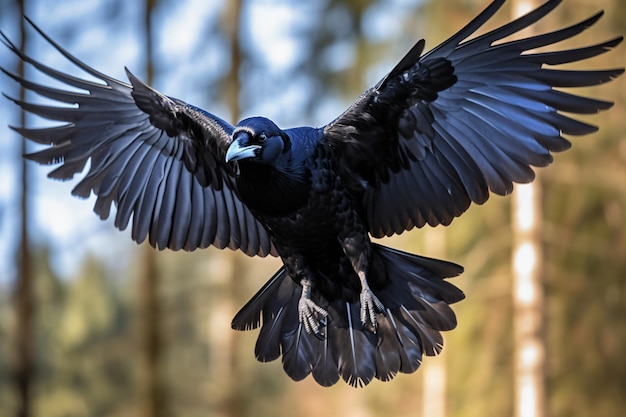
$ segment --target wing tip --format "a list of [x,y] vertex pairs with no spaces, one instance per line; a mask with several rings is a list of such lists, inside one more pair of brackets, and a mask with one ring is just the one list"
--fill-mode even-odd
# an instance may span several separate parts
[[133,90],[136,90],[140,88],[143,89],[150,89],[148,85],[141,80],[135,75],[133,74],[127,66],[123,66],[128,79],[130,82],[133,88]]

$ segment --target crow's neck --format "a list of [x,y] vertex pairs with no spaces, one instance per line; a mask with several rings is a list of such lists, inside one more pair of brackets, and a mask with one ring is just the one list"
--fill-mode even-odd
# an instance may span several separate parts
[[310,177],[304,168],[294,171],[279,171],[275,167],[265,164],[249,161],[239,161],[239,175],[237,179],[237,184],[242,200],[254,214],[269,217],[282,217],[290,214],[307,203],[309,197],[310,183]]

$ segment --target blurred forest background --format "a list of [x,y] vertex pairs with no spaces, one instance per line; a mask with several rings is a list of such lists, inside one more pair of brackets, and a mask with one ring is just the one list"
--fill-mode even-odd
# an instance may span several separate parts
[[[460,326],[447,334],[443,356],[428,359],[417,373],[357,390],[340,383],[329,389],[318,387],[311,378],[295,384],[284,375],[280,362],[257,364],[253,352],[257,333],[230,331],[230,318],[280,265],[276,260],[251,259],[242,254],[212,249],[190,253],[159,252],[133,243],[128,232],[117,232],[110,221],[101,223],[91,212],[92,203],[70,198],[71,185],[45,180],[46,169],[22,163],[20,155],[29,149],[6,125],[21,125],[23,116],[6,100],[0,101],[0,417],[123,416],[144,417],[189,416],[359,416],[499,417],[515,415],[515,357],[511,198],[492,197],[483,207],[475,206],[448,228],[414,231],[387,241],[394,247],[461,263],[467,271],[453,282],[464,290],[468,298],[455,306]],[[0,29],[37,59],[82,77],[22,22],[24,13],[69,51],[104,73],[124,80],[123,65],[164,93],[193,103],[232,122],[249,115],[267,115],[283,127],[299,124],[321,125],[331,120],[397,62],[416,40],[424,37],[430,49],[455,32],[487,5],[490,0],[323,0],[315,3],[293,0],[147,0],[132,2],[117,0],[82,1],[0,0]],[[541,171],[541,230],[538,237],[543,254],[540,273],[544,288],[542,341],[547,348],[542,374],[545,381],[546,415],[612,417],[626,415],[626,85],[626,76],[609,85],[580,92],[617,102],[613,110],[584,119],[602,127],[596,135],[573,139],[573,150],[559,155],[551,168]],[[543,31],[574,23],[603,8],[607,15],[595,26],[564,46],[593,44],[626,32],[626,3],[622,0],[567,0],[539,26]],[[622,47],[577,67],[598,68],[625,66],[626,48]],[[0,48],[0,64],[12,72],[23,71],[6,48]],[[434,384],[446,399],[436,412],[428,406]],[[0,90],[16,98],[21,92],[0,73]],[[488,27],[510,20],[513,7],[508,3]]]

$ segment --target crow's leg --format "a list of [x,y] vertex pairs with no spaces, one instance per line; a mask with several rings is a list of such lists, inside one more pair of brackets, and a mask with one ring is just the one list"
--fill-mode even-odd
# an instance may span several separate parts
[[299,281],[302,286],[302,293],[298,305],[298,310],[299,320],[304,326],[306,331],[310,334],[312,333],[318,335],[320,334],[320,324],[325,325],[328,317],[328,312],[316,304],[311,298],[312,284],[310,278],[303,278]]
[[360,318],[363,326],[368,328],[375,333],[378,326],[376,316],[377,313],[383,313],[385,310],[383,303],[376,297],[370,288],[367,279],[367,272],[369,268],[369,261],[371,253],[371,244],[367,235],[358,235],[345,238],[341,241],[344,251],[350,260],[353,268],[359,278],[361,286],[360,299]]
[[374,295],[369,287],[364,271],[357,272],[361,283],[360,302],[361,306],[360,311],[360,319],[364,327],[369,327],[375,334],[378,326],[376,316],[376,312],[384,312],[385,308],[381,301]]
[[291,279],[299,283],[302,287],[302,292],[298,304],[298,320],[304,326],[307,333],[323,336],[321,330],[327,323],[326,321],[329,315],[327,311],[315,303],[312,298],[313,283],[311,270],[307,267],[304,257],[289,248],[279,247],[279,253],[287,253],[288,255],[282,257],[283,262]]

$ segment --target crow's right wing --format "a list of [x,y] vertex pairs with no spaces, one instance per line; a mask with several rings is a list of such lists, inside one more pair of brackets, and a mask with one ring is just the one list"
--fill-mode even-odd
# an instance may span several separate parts
[[370,233],[375,237],[390,236],[417,227],[449,223],[464,212],[472,202],[483,204],[491,192],[501,195],[511,193],[514,183],[527,183],[534,179],[533,166],[547,166],[552,160],[551,152],[567,150],[569,143],[562,135],[582,135],[594,132],[596,128],[562,113],[589,114],[610,108],[612,103],[563,92],[560,88],[583,87],[606,83],[623,73],[624,68],[604,70],[564,70],[553,66],[585,60],[611,50],[623,40],[619,37],[595,45],[545,52],[534,50],[574,37],[592,25],[601,17],[602,12],[572,26],[538,35],[510,41],[503,41],[548,15],[561,1],[550,0],[524,16],[479,36],[469,39],[506,1],[494,0],[483,12],[451,38],[423,55],[424,41],[419,41],[383,80],[364,94],[338,118],[324,128],[325,143],[334,149],[342,179],[362,202]]
[[75,65],[103,83],[92,82],[60,72],[33,59],[21,51],[2,34],[3,42],[24,61],[46,75],[83,92],[67,91],[38,84],[2,70],[26,89],[68,106],[48,106],[11,99],[25,110],[49,120],[66,122],[58,126],[36,129],[17,127],[12,128],[25,137],[50,147],[26,156],[42,164],[61,164],[48,177],[66,180],[83,171],[89,159],[90,163],[87,173],[72,191],[73,195],[86,198],[93,192],[97,197],[94,210],[103,220],[109,217],[111,202],[116,204],[115,226],[123,231],[132,220],[132,238],[139,243],[147,239],[153,247],[192,250],[213,245],[220,248],[240,249],[250,256],[274,254],[274,249],[265,230],[239,198],[235,189],[234,173],[224,159],[231,140],[232,126],[219,118],[179,100],[165,96],[143,83],[127,71],[131,84],[124,83],[96,71],[69,54],[33,24],[35,28],[46,40]]

